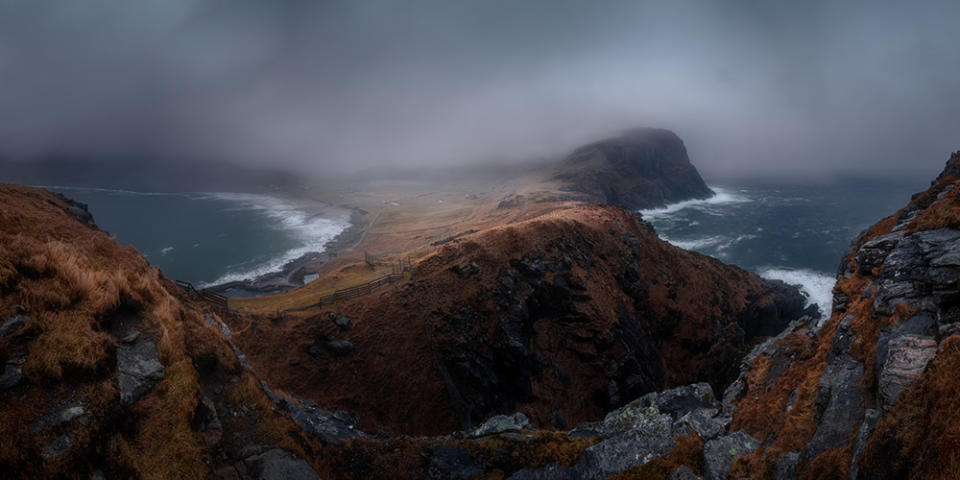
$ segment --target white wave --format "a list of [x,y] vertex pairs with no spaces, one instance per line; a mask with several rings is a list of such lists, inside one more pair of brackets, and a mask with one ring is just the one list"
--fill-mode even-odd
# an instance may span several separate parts
[[661,208],[642,210],[640,212],[645,220],[651,220],[669,215],[688,208],[700,208],[712,206],[746,202],[751,200],[748,197],[720,187],[709,187],[715,192],[712,197],[705,199],[695,199],[687,200],[671,204]]
[[167,246],[169,247],[162,248],[161,251],[161,255],[165,256],[169,252],[174,250],[174,247],[172,246]]
[[715,252],[721,252],[743,241],[757,238],[757,236],[752,234],[744,234],[732,237],[721,235],[716,235],[687,240],[672,239],[665,236],[660,238],[675,246],[688,250],[696,250],[705,249],[709,247],[715,247]]
[[802,291],[807,297],[807,305],[815,304],[819,306],[822,314],[817,326],[821,325],[832,315],[832,291],[836,281],[834,277],[821,272],[805,269],[787,269],[771,267],[758,269],[758,274],[762,277],[769,279],[781,280],[792,285],[800,285]]
[[673,239],[663,236],[661,239],[673,245],[686,250],[695,250],[720,244],[725,241],[727,237],[720,235],[706,237],[688,240],[679,240]]
[[319,214],[309,211],[305,206],[288,200],[265,195],[237,193],[214,192],[201,194],[201,198],[207,198],[237,203],[237,208],[257,211],[276,222],[276,228],[288,232],[300,241],[300,246],[289,250],[276,257],[252,267],[230,271],[213,281],[200,286],[210,286],[235,281],[243,281],[281,270],[284,265],[311,252],[323,252],[326,244],[349,226],[349,213],[330,211]]

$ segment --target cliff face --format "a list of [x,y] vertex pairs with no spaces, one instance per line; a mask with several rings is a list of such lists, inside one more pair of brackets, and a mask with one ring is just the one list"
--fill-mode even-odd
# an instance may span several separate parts
[[818,330],[810,323],[795,323],[775,340],[758,347],[744,363],[742,375],[726,394],[726,406],[733,414],[731,429],[742,429],[764,443],[756,452],[737,461],[734,474],[762,478],[904,478],[957,478],[960,473],[960,422],[956,421],[960,395],[956,374],[960,361],[960,290],[960,152],[954,154],[928,191],[916,195],[904,209],[874,225],[854,241],[842,261],[834,294],[834,315]]
[[654,208],[685,200],[708,198],[714,194],[706,185],[695,168],[690,162],[683,142],[676,134],[668,130],[648,128],[637,128],[619,136],[580,147],[567,157],[558,167],[554,178],[562,183],[562,189],[578,194],[586,201],[611,204],[619,204],[634,209]]
[[217,315],[195,304],[132,248],[121,246],[96,228],[85,207],[43,190],[0,184],[0,465],[1,478],[207,478],[214,471],[256,473],[281,466],[313,472],[302,457],[318,443],[304,437],[290,414],[268,399],[259,380],[238,359],[224,334]]
[[364,429],[382,428],[392,433],[433,434],[471,427],[496,413],[524,412],[537,426],[563,428],[602,417],[606,412],[645,393],[697,381],[710,382],[719,390],[736,377],[739,360],[757,337],[773,334],[804,313],[804,300],[795,289],[660,241],[650,227],[621,206],[585,206],[559,210],[530,220],[461,237],[441,247],[417,264],[408,283],[351,301],[271,320],[250,316],[232,325],[241,348],[271,383],[326,406],[358,413]]

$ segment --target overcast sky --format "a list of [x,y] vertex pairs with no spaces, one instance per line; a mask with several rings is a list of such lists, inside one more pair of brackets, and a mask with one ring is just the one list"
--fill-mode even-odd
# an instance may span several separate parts
[[686,142],[693,161],[708,179],[741,175],[827,175],[862,172],[933,176],[951,152],[960,148],[960,2],[632,1],[361,1],[0,0],[0,155],[28,157],[54,151],[102,157],[207,158],[292,167],[309,172],[355,170],[383,164],[426,165],[532,158],[558,154],[580,143],[635,125],[673,128]]

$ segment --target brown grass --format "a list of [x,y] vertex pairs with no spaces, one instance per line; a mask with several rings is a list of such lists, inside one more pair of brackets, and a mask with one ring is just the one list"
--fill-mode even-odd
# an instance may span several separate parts
[[952,335],[941,343],[938,353],[919,380],[901,394],[899,401],[881,420],[869,443],[862,462],[862,471],[877,479],[909,478],[956,479],[960,468],[960,391],[957,387],[956,371],[960,371],[960,336]]

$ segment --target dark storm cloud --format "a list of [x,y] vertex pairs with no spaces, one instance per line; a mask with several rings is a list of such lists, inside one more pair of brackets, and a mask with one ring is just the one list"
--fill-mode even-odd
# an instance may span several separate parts
[[696,164],[710,177],[755,174],[814,175],[855,172],[869,166],[875,173],[894,174],[918,170],[927,177],[960,142],[960,3],[812,2],[575,2],[355,1],[338,3],[266,1],[196,1],[0,0],[0,152],[21,157],[57,152],[137,158],[210,158],[294,167],[305,171],[354,170],[379,165],[439,165],[553,155],[586,140],[638,124],[674,128],[686,141]]

